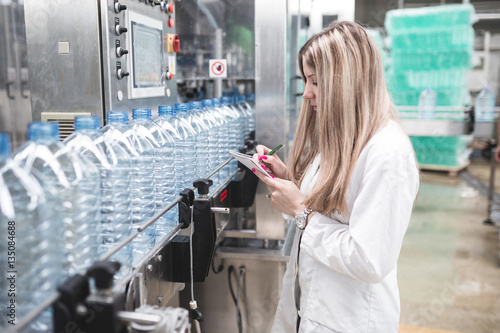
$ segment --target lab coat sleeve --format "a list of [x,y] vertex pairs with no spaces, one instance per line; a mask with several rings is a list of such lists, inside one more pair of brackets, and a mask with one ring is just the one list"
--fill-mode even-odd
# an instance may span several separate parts
[[389,149],[383,147],[372,147],[363,158],[359,159],[351,181],[359,184],[355,193],[351,193],[353,201],[349,220],[349,224],[343,224],[327,216],[317,213],[311,218],[303,234],[301,245],[301,250],[305,251],[320,263],[355,279],[369,283],[380,283],[396,266],[404,235],[408,226],[413,205],[418,189],[419,178],[415,160],[411,152],[398,149]]

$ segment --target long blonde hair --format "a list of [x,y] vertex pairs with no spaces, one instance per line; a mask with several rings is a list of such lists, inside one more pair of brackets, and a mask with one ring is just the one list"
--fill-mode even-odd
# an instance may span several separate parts
[[303,202],[306,206],[321,213],[328,214],[337,209],[344,214],[349,215],[345,197],[352,171],[361,152],[373,135],[383,127],[391,119],[397,120],[397,114],[386,87],[380,53],[375,42],[359,24],[345,21],[334,23],[307,41],[298,54],[298,62],[303,80],[306,82],[303,66],[303,60],[317,76],[318,92],[316,97],[317,111],[313,110],[308,99],[304,99],[292,149],[289,156],[288,169],[292,180],[300,187],[307,169],[317,155],[321,153],[321,160],[318,180],[311,193]]

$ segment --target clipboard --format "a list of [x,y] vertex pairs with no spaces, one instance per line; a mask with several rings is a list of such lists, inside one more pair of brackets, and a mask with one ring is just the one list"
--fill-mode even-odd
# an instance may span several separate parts
[[255,169],[259,171],[269,177],[271,177],[267,171],[263,169],[262,168],[261,166],[252,156],[233,151],[228,151],[228,153],[244,165],[250,170]]

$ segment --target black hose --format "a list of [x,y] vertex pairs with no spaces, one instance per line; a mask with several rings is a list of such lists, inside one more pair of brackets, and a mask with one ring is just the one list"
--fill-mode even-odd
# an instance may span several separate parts
[[[231,265],[228,269],[228,281],[231,294],[234,303],[236,307],[237,322],[238,328],[238,333],[242,333],[242,321],[241,312],[239,306],[239,300],[242,280],[243,276],[245,274],[246,268],[247,267],[243,266],[243,265],[239,267],[239,277],[235,271],[234,266]],[[238,281],[238,285],[237,294],[235,295],[234,291],[232,286],[231,275],[233,272]]]

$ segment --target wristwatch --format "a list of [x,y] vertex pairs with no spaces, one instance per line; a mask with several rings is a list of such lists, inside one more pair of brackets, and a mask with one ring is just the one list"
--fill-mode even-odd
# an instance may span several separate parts
[[307,219],[309,215],[309,214],[313,212],[311,209],[307,208],[305,208],[304,211],[301,212],[295,216],[295,220],[296,224],[297,227],[302,230],[305,229],[307,223]]

